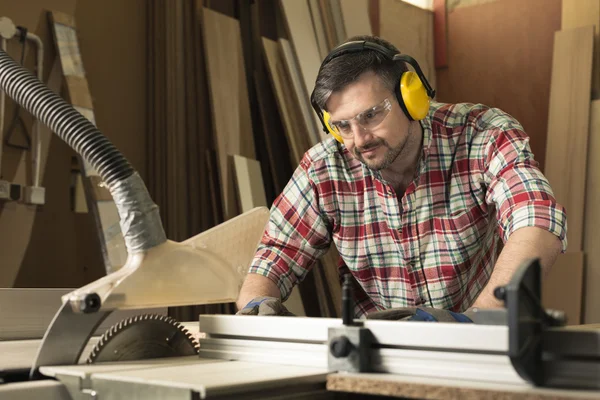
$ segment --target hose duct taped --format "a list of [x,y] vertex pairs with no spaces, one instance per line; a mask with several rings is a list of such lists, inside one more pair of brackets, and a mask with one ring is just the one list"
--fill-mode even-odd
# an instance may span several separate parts
[[117,206],[121,221],[121,228],[129,253],[143,251],[165,242],[166,238],[157,207],[151,199],[141,178],[131,165],[112,143],[87,119],[77,111],[74,107],[44,85],[36,76],[13,60],[6,52],[0,50],[0,88],[14,101],[46,125],[88,162],[99,174],[108,187]]

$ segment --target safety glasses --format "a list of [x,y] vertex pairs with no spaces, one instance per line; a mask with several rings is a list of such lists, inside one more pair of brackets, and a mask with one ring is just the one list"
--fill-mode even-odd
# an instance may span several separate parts
[[351,125],[353,121],[365,131],[372,131],[378,127],[385,119],[393,106],[388,97],[380,103],[360,113],[351,119],[335,121],[333,120],[329,121],[329,126],[344,139],[353,139],[354,133]]

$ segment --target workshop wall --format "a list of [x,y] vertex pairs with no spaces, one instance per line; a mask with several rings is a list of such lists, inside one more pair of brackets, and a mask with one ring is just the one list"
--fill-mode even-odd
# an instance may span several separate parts
[[460,7],[449,7],[447,18],[447,66],[437,69],[437,99],[444,102],[474,102],[500,108],[512,115],[521,123],[531,139],[530,146],[543,171],[545,159],[548,113],[554,34],[561,26],[561,0],[503,0]]
[[[145,0],[118,1],[112,0],[99,2],[90,0],[29,0],[25,2],[10,0],[0,0],[0,16],[9,17],[17,25],[24,26],[42,38],[46,53],[44,66],[46,83],[56,56],[45,10],[60,11],[75,16],[81,53],[93,101],[97,127],[124,153],[144,179],[146,163],[145,140],[146,75]],[[92,214],[86,213],[79,214],[72,211],[71,192],[73,151],[57,137],[45,130],[43,136],[46,140],[42,162],[44,169],[42,184],[46,189],[46,205],[36,208],[13,202],[0,205],[0,287],[77,287],[96,279],[105,273]],[[2,178],[23,185],[30,179],[29,152],[3,146]],[[14,57],[21,55],[17,40],[12,40],[8,52]],[[51,83],[54,90],[58,90],[63,79],[59,68]],[[25,65],[31,70],[35,58],[33,52],[27,51]],[[12,101],[7,99],[7,120],[12,114]],[[25,111],[20,114],[28,127],[31,119]]]

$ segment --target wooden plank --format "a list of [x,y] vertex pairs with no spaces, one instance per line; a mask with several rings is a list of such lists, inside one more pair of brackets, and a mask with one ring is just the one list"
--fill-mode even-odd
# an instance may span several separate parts
[[268,207],[264,190],[264,185],[259,161],[237,155],[233,155],[234,164],[238,195],[240,202],[242,212],[244,213],[260,206]]
[[301,121],[296,117],[298,108],[293,97],[289,95],[286,88],[291,86],[288,79],[280,52],[276,42],[267,38],[263,38],[263,48],[268,67],[269,74],[272,83],[275,90],[278,108],[282,117],[291,152],[291,158],[294,164],[298,164],[302,157],[308,146],[303,139],[306,135],[306,130]]
[[76,25],[74,16],[66,13],[55,11],[51,12],[53,20],[55,23],[64,25],[68,27],[75,28],[76,28]]
[[578,251],[560,254],[555,263],[543,280],[542,291],[542,303],[545,308],[564,311],[567,317],[567,325],[579,325],[581,322],[584,258],[583,252]]
[[327,50],[328,52],[336,46],[338,40],[333,18],[329,4],[329,0],[318,0],[318,4],[320,12],[322,25],[324,28],[327,45]]
[[[372,35],[373,31],[369,17],[369,5],[368,0],[339,0],[344,24],[345,33],[348,38],[358,35]],[[386,39],[388,39],[384,36],[382,37]]]
[[[315,36],[312,27],[310,11],[307,3],[303,1],[291,0],[281,0],[281,3],[285,21],[287,22],[287,28],[297,59],[302,78],[302,82],[305,88],[307,96],[305,100],[310,104],[309,97],[313,90],[319,68],[321,64],[321,60]],[[319,134],[320,140],[324,139],[328,136],[320,129]]]
[[434,15],[432,11],[426,10],[412,5],[400,0],[388,0],[380,3],[380,31],[381,37],[389,41],[397,47],[401,53],[407,54],[413,57],[418,63],[432,87],[436,87],[436,76],[434,54],[434,40],[433,21]]
[[93,106],[87,79],[85,77],[77,76],[65,76],[65,81],[70,98],[70,101],[72,105],[90,109],[92,110]]
[[566,208],[568,216],[568,239],[570,251],[582,251],[583,219],[587,150],[590,108],[590,92],[593,51],[593,26],[558,31],[555,35],[549,109],[547,146],[545,174],[549,181],[557,200]]
[[[268,207],[264,190],[261,169],[259,161],[237,155],[233,155],[234,161],[239,200],[242,208],[242,212],[249,211],[257,207]],[[294,288],[291,294],[285,303],[286,308],[295,315],[300,316],[306,316],[298,288]]]
[[600,0],[562,0],[562,14],[561,29],[563,30],[590,25],[594,26],[594,52],[592,82],[592,98],[597,100],[600,96]]
[[316,114],[310,105],[309,97],[304,86],[301,81],[301,77],[298,64],[290,42],[286,39],[280,38],[279,43],[280,51],[282,52],[285,68],[290,79],[293,88],[292,93],[299,105],[299,109],[308,133],[307,139],[310,146],[315,145],[319,140],[319,131],[322,131],[321,125]]
[[600,280],[600,247],[597,242],[600,235],[600,193],[600,100],[594,100],[591,104],[590,131],[588,142],[587,177],[585,196],[584,233],[583,247],[585,255],[584,323],[600,323],[600,291],[598,287]]
[[[67,95],[68,99],[82,115],[95,125],[95,117],[91,97],[86,79],[80,52],[74,17],[67,14],[49,11],[48,16],[58,54],[67,86]],[[106,272],[110,273],[119,269],[127,258],[127,250],[123,236],[119,226],[120,218],[113,200],[99,199],[95,198],[95,189],[90,179],[100,179],[98,172],[78,155],[82,169],[88,207],[95,219]]]
[[[337,42],[335,45],[341,44],[343,42],[348,38],[345,28],[341,6],[341,0],[329,0],[328,3],[331,10],[331,15],[333,19],[333,24],[336,34]],[[366,13],[366,9],[362,10]],[[367,20],[368,22],[368,15]]]
[[320,57],[323,59],[328,55],[329,49],[325,33],[325,29],[319,5],[319,0],[308,0],[312,21],[314,28],[315,33]]
[[235,189],[233,184],[230,155],[237,154],[251,158],[255,158],[254,142],[252,131],[252,126],[242,52],[239,22],[235,19],[204,8],[203,13],[204,44],[206,53],[214,128],[219,162],[219,172],[225,221],[239,214],[239,210],[235,201]]

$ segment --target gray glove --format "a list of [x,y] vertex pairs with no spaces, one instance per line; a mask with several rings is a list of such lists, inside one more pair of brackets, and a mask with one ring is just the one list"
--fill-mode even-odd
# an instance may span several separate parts
[[242,309],[235,314],[238,315],[252,315],[275,316],[295,316],[294,314],[288,311],[279,298],[265,296],[261,296],[253,299]]

